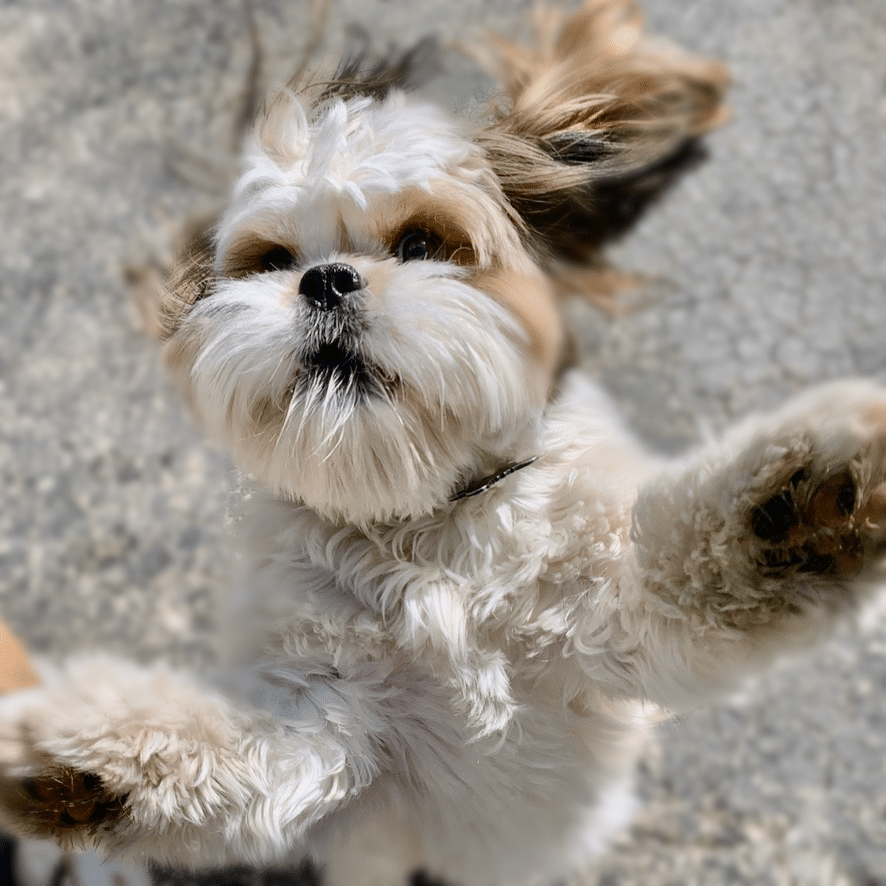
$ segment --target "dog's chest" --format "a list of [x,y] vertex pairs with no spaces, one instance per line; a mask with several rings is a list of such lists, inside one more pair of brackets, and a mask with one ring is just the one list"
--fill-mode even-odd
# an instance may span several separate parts
[[[334,656],[403,654],[439,658],[466,672],[480,668],[480,659],[498,660],[509,681],[520,668],[538,680],[541,666],[566,639],[573,613],[595,592],[622,543],[603,507],[589,502],[580,471],[563,471],[556,465],[527,478],[524,489],[512,480],[507,488],[489,490],[476,501],[464,502],[445,516],[435,516],[403,526],[389,526],[366,531],[325,521],[308,508],[267,500],[254,515],[249,536],[254,562],[237,610],[256,626],[255,642],[268,647],[262,631],[298,633]],[[238,630],[242,630],[245,618],[237,617]]]

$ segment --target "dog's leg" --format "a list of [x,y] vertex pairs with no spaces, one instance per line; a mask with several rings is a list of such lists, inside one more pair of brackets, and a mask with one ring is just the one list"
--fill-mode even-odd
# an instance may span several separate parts
[[347,682],[331,669],[295,676],[284,687],[267,680],[262,692],[287,696],[284,715],[273,715],[247,705],[235,705],[225,696],[180,674],[162,670],[147,670],[114,658],[72,660],[60,671],[45,674],[44,685],[0,699],[0,820],[17,833],[54,838],[67,847],[94,845],[105,852],[187,866],[272,861],[300,848],[306,830],[368,785],[376,772],[384,714],[372,705],[381,693],[368,674]]
[[634,508],[631,538],[620,579],[610,583],[575,635],[585,670],[617,692],[650,698],[672,709],[697,705],[704,697],[734,687],[741,677],[762,667],[781,651],[804,647],[831,632],[836,621],[876,587],[886,524],[886,391],[870,382],[843,382],[812,391],[771,416],[746,422],[732,431],[720,443],[661,474],[641,488]]

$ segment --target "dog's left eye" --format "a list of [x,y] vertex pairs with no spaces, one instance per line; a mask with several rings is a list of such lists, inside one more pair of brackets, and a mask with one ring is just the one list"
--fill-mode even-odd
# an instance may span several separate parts
[[439,251],[442,244],[439,238],[429,232],[418,230],[408,231],[400,240],[396,250],[399,260],[403,262],[423,260],[434,257]]

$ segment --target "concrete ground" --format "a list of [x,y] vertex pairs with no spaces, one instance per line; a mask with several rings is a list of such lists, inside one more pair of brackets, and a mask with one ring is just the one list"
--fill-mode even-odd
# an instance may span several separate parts
[[[1,613],[39,652],[54,655],[99,646],[149,659],[162,654],[184,664],[212,661],[213,590],[223,583],[228,558],[220,518],[237,482],[226,460],[199,440],[164,380],[155,346],[141,334],[123,266],[169,247],[177,222],[208,200],[209,160],[223,156],[249,62],[249,45],[239,0],[6,1],[0,8],[0,599]],[[683,182],[613,254],[615,261],[656,281],[623,317],[575,309],[591,372],[615,395],[642,436],[671,451],[716,432],[730,420],[824,379],[848,375],[886,377],[886,3],[876,0],[646,0],[650,26],[731,65],[734,122],[710,138],[711,161]],[[585,880],[600,886],[707,884],[874,886],[886,884],[886,622],[873,616],[806,660],[780,668],[738,698],[663,727],[641,770],[640,788],[645,804],[633,830]],[[385,43],[435,31],[450,36],[483,26],[507,29],[527,3],[501,0],[336,0],[329,24],[332,45],[348,23],[362,22]],[[281,81],[307,38],[307,1],[255,0],[269,81]]]

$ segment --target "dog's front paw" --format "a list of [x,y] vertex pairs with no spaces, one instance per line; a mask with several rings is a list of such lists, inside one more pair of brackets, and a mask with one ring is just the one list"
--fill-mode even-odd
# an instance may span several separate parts
[[[639,587],[635,634],[641,651],[623,665],[625,671],[635,667],[640,693],[668,707],[697,705],[699,695],[735,687],[744,676],[765,666],[776,655],[807,648],[833,634],[834,626],[884,583],[886,557],[886,390],[868,382],[845,382],[811,391],[772,414],[750,418],[693,458],[661,474],[640,491],[633,515],[629,579]],[[608,661],[605,674],[619,672]]]
[[750,531],[752,555],[761,575],[774,578],[798,575],[829,580],[852,579],[881,560],[886,549],[886,393],[868,384],[850,383],[828,387],[801,400],[785,435],[795,437],[795,442],[782,448],[778,458],[763,469],[763,479],[746,514]]
[[[65,726],[66,716],[58,708],[52,693],[38,688],[3,699],[0,703],[0,819],[12,832],[35,837],[51,837],[69,847],[80,847],[94,840],[98,832],[111,830],[125,817],[126,793],[110,789],[101,776],[78,766],[86,746],[78,748],[77,736]],[[53,727],[53,720],[57,721],[59,729]]]
[[43,838],[53,838],[66,845],[81,846],[103,829],[113,828],[124,816],[126,797],[115,794],[107,789],[99,776],[65,767],[48,765],[39,774],[25,777],[0,776],[0,803],[4,818],[16,832]]
[[237,776],[243,764],[239,729],[224,700],[183,676],[160,669],[143,669],[121,660],[99,657],[72,661],[56,672],[47,672],[42,686],[0,699],[0,820],[14,833],[52,837],[69,848],[90,844],[118,852],[134,848],[153,834],[205,829],[226,811],[231,815],[245,803]]

